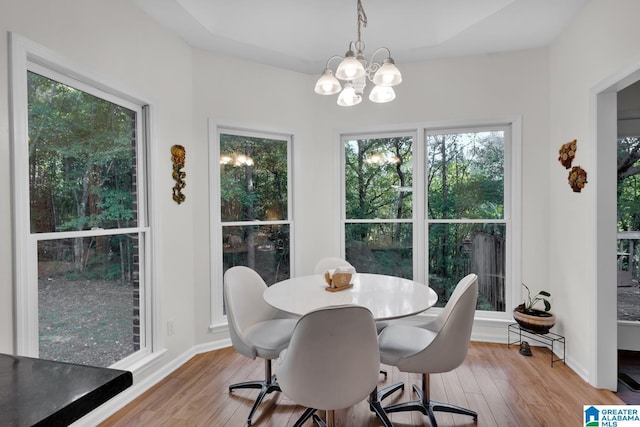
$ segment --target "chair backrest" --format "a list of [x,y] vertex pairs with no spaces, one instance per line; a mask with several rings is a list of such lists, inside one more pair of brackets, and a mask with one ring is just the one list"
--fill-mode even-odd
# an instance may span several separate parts
[[281,318],[281,314],[278,310],[267,304],[263,297],[263,292],[268,287],[259,274],[250,268],[242,266],[236,266],[227,270],[224,275],[224,296],[230,335],[234,348],[243,355],[252,358],[256,358],[256,351],[252,344],[246,339],[245,332],[250,326],[263,321]]
[[353,305],[344,305],[323,308],[307,313],[298,320],[288,348],[281,354],[277,368],[278,381],[282,392],[295,402],[301,405],[321,410],[328,410],[346,408],[362,400],[374,390],[377,384],[380,365],[380,361],[376,329],[372,313],[364,307]]
[[341,258],[335,257],[328,257],[322,259],[318,261],[314,269],[315,274],[321,274],[329,270],[335,269],[341,267],[345,267],[354,268],[351,264],[345,260]]
[[407,372],[420,372],[435,373],[446,372],[454,369],[462,363],[467,355],[477,301],[478,290],[477,275],[469,274],[459,281],[446,306],[432,325],[436,325],[436,330],[430,328],[435,334],[434,338],[422,351],[402,359],[398,362],[398,369]]

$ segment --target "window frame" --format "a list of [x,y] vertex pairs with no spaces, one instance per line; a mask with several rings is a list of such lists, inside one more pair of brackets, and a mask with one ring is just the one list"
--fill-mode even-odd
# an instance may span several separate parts
[[[271,128],[266,126],[221,122],[209,118],[209,145],[210,211],[210,320],[209,331],[214,333],[227,331],[227,317],[224,313],[223,286],[223,268],[222,261],[223,257],[222,244],[223,228],[228,226],[275,225],[289,225],[290,264],[289,266],[291,278],[295,275],[295,251],[294,184],[294,149],[295,133],[289,130]],[[287,218],[283,220],[275,220],[235,221],[223,222],[221,217],[220,166],[220,134],[230,134],[261,138],[270,138],[287,141]]]
[[[151,128],[152,108],[141,97],[135,96],[102,78],[96,78],[95,73],[85,70],[53,51],[14,33],[10,33],[10,52],[12,172],[14,227],[13,239],[15,251],[14,268],[16,354],[37,357],[39,344],[37,289],[37,273],[38,269],[37,244],[43,240],[136,233],[140,236],[140,349],[110,366],[121,369],[138,370],[158,356],[162,345],[159,324],[158,284],[151,267],[155,257],[150,204],[151,185],[149,159],[151,152]],[[28,117],[27,74],[31,71],[136,112],[137,213],[138,223],[136,227],[116,229],[71,231],[50,233],[32,233],[30,227],[30,208],[28,138]]]
[[[509,307],[514,307],[519,304],[521,281],[521,245],[522,241],[521,218],[521,192],[516,190],[521,188],[521,116],[504,117],[504,118],[481,120],[461,120],[418,123],[411,127],[393,125],[371,129],[355,130],[351,129],[336,131],[334,138],[338,147],[336,156],[340,171],[335,205],[339,207],[340,222],[338,237],[339,250],[342,257],[345,257],[345,225],[350,222],[346,219],[345,159],[344,146],[346,140],[399,136],[414,132],[413,171],[413,218],[414,242],[413,263],[414,281],[427,283],[428,271],[428,263],[419,261],[428,257],[428,234],[429,224],[440,222],[456,222],[450,219],[444,220],[429,220],[427,213],[427,185],[426,181],[427,161],[426,135],[430,133],[461,132],[505,128],[504,165],[504,216],[502,220],[464,220],[465,223],[482,222],[504,222],[507,234],[505,293],[505,311],[476,311],[476,320],[501,321],[511,321],[512,317]],[[432,316],[440,312],[442,308],[435,307],[419,316]],[[396,222],[405,220],[392,220]]]

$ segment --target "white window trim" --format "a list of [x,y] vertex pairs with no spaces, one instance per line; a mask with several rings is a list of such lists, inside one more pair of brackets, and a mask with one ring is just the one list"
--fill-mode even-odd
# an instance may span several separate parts
[[[123,85],[110,83],[107,79],[96,77],[96,73],[82,68],[56,52],[15,33],[9,33],[10,43],[10,72],[12,163],[13,173],[14,245],[15,333],[17,354],[37,357],[39,336],[38,327],[37,286],[19,286],[20,283],[37,284],[37,271],[33,266],[37,261],[37,240],[23,237],[31,235],[30,226],[28,163],[28,147],[24,143],[28,138],[27,71],[41,72],[46,70],[46,75],[55,75],[55,79],[63,83],[73,81],[72,85],[90,93],[100,92],[101,97],[136,111],[138,115],[138,126],[146,125],[145,132],[137,132],[147,139],[138,138],[138,174],[147,178],[145,185],[138,185],[139,200],[138,204],[139,212],[147,215],[138,215],[139,227],[120,231],[142,232],[147,236],[139,242],[145,256],[144,271],[140,271],[141,281],[144,285],[139,295],[145,306],[140,308],[144,324],[142,349],[117,363],[113,367],[142,369],[158,357],[162,349],[162,333],[156,325],[160,325],[159,278],[153,273],[152,264],[156,264],[157,240],[150,231],[158,220],[150,211],[155,204],[152,185],[157,180],[152,178],[150,164],[158,156],[153,144],[154,134],[152,127],[154,111],[142,97],[134,95],[131,90],[121,89]],[[72,236],[79,238],[86,232],[55,233],[57,238]],[[41,233],[37,239],[49,238],[48,233]],[[113,234],[114,230],[105,230],[105,234]]]
[[229,133],[254,137],[263,138],[271,136],[277,139],[287,140],[289,153],[287,161],[288,175],[288,205],[287,220],[271,221],[255,221],[225,222],[223,226],[244,225],[259,225],[272,224],[277,225],[288,224],[290,233],[290,274],[293,278],[295,274],[296,258],[295,208],[296,190],[294,183],[296,182],[295,175],[298,168],[294,167],[296,156],[295,144],[296,132],[290,130],[250,124],[225,121],[220,121],[210,118],[208,122],[210,206],[210,319],[209,331],[213,333],[227,331],[227,316],[223,314],[223,294],[222,247],[220,243],[222,239],[222,227],[219,178],[220,174],[220,152],[219,137],[221,133]]
[[[510,127],[510,142],[505,145],[505,208],[504,221],[507,225],[507,280],[505,288],[505,312],[483,311],[476,311],[476,321],[483,321],[504,323],[513,319],[510,307],[516,307],[520,302],[522,253],[521,190],[521,181],[522,119],[520,115],[488,119],[423,122],[411,125],[396,125],[369,127],[365,129],[341,129],[333,131],[336,149],[335,162],[340,173],[336,175],[334,188],[338,188],[334,201],[337,222],[340,226],[336,237],[340,256],[345,257],[344,226],[346,218],[344,199],[345,195],[344,141],[355,136],[359,138],[377,138],[415,133],[415,146],[413,160],[414,175],[413,180],[414,194],[426,194],[425,167],[416,167],[418,160],[426,165],[425,135],[429,132],[445,130],[478,129],[500,126]],[[426,284],[427,267],[419,269],[418,257],[420,253],[427,255],[426,234],[429,221],[426,216],[426,196],[422,203],[414,203],[414,249],[414,280]],[[419,316],[433,316],[439,312],[441,308],[433,308]]]

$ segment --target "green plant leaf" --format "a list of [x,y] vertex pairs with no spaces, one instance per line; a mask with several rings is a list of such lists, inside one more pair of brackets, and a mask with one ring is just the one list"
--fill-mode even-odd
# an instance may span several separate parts
[[549,297],[551,296],[549,292],[545,291],[540,291],[539,294],[544,296]]
[[543,300],[545,308],[545,311],[549,311],[551,307],[551,305],[549,301],[545,300]]

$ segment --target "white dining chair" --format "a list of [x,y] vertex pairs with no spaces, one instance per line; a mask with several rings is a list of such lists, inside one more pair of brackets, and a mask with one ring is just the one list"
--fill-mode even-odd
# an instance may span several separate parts
[[248,267],[236,266],[227,270],[224,275],[224,299],[227,312],[230,336],[234,349],[245,356],[254,359],[258,357],[264,359],[265,379],[245,382],[229,385],[229,392],[238,389],[261,389],[248,416],[247,424],[251,426],[253,416],[265,396],[273,391],[281,391],[275,376],[272,372],[271,361],[279,356],[280,352],[287,347],[297,321],[289,317],[285,314],[267,304],[263,298],[263,293],[267,286],[258,273]]
[[354,268],[352,264],[342,258],[336,257],[326,257],[319,260],[316,264],[314,270],[314,274],[321,274],[329,270],[333,270],[339,268]]
[[[355,269],[352,264],[345,260],[341,258],[337,257],[327,257],[319,260],[314,269],[315,274],[321,274],[329,270],[337,269],[342,267],[351,268]],[[376,321],[376,328],[378,335],[385,328],[390,324],[386,321]],[[380,369],[379,371],[386,379],[388,374],[386,370]]]
[[380,360],[374,318],[370,311],[364,307],[353,305],[343,305],[323,308],[307,313],[299,319],[294,331],[288,348],[281,353],[277,367],[279,383],[283,393],[295,402],[307,408],[294,426],[302,426],[311,415],[318,426],[325,426],[322,420],[315,414],[316,410],[327,410],[327,424],[332,427],[334,410],[349,407],[365,399],[376,388]]
[[[398,367],[401,372],[422,373],[421,389],[414,385],[413,389],[419,399],[412,401],[399,403],[383,408],[388,413],[406,411],[418,411],[428,416],[432,427],[437,427],[434,411],[440,411],[468,415],[477,421],[477,412],[450,404],[432,401],[429,392],[429,374],[451,371],[461,365],[467,355],[477,300],[478,289],[477,276],[470,273],[459,282],[442,312],[432,321],[420,326],[391,325],[384,329],[379,338],[380,355],[382,363]],[[377,402],[381,401],[394,392],[404,388],[404,383],[398,383],[381,390],[377,393]]]

